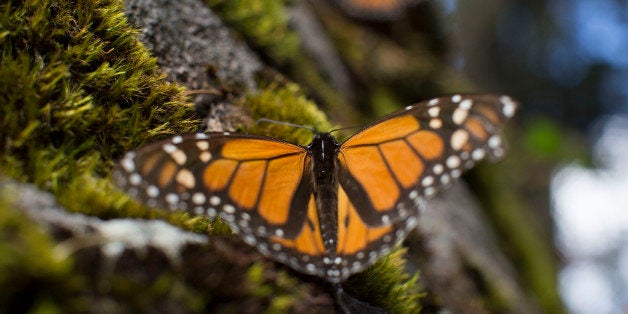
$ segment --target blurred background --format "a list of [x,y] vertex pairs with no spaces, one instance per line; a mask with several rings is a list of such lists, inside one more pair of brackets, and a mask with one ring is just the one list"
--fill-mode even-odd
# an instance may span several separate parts
[[551,163],[546,174],[532,169],[528,173],[548,182],[547,208],[542,202],[535,203],[539,212],[547,210],[552,220],[550,227],[560,260],[559,292],[568,309],[574,313],[628,313],[628,307],[628,96],[628,0],[533,0],[471,1],[435,0],[447,33],[448,59],[451,65],[464,73],[480,90],[505,92],[512,95],[522,102],[519,119],[523,132],[513,145],[525,145],[537,155],[529,158],[541,158]]

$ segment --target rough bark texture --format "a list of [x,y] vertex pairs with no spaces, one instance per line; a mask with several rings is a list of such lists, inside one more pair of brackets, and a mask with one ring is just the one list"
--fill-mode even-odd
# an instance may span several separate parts
[[472,312],[478,313],[492,311],[515,313],[541,313],[540,308],[522,287],[515,269],[497,244],[496,238],[486,217],[482,212],[477,201],[472,195],[465,184],[461,182],[454,185],[444,193],[430,202],[419,223],[413,236],[408,239],[409,255],[421,271],[425,285],[441,301],[441,305],[455,313]]

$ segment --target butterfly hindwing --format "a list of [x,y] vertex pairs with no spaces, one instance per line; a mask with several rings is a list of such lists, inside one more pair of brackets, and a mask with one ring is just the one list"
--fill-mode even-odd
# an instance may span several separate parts
[[[339,186],[338,197],[338,232],[337,237],[338,243],[335,254],[338,258],[339,264],[331,270],[336,272],[328,275],[328,280],[333,282],[343,280],[351,274],[361,271],[371,265],[380,257],[390,251],[395,244],[406,236],[407,232],[416,225],[416,217],[411,217],[407,220],[379,226],[373,226],[365,222],[354,204],[354,200],[350,199],[347,194],[341,186]],[[336,274],[336,278],[331,277]]]
[[498,133],[506,120],[513,116],[517,105],[509,96],[483,95],[453,95],[455,96],[437,98],[414,105],[385,117],[350,138],[341,145],[339,156],[339,181],[354,204],[361,218],[370,226],[380,226],[406,219],[417,214],[416,210],[422,206],[425,197],[431,196],[439,189],[449,183],[486,156],[499,159],[504,153],[501,139]]
[[253,242],[254,238],[274,236],[292,238],[300,232],[307,213],[308,199],[312,192],[311,179],[305,169],[309,168],[309,159],[303,147],[261,136],[238,134],[211,133],[174,137],[168,140],[152,144],[126,155],[113,173],[116,184],[147,205],[174,210],[185,210],[194,214],[212,217],[219,215],[235,229],[246,242]]
[[308,201],[308,205],[305,220],[298,234],[290,238],[274,235],[267,237],[260,237],[256,239],[254,243],[248,243],[256,246],[265,255],[289,265],[293,268],[307,274],[325,277],[325,271],[326,267],[325,260],[327,252],[323,242],[318,212],[313,194],[306,198]]

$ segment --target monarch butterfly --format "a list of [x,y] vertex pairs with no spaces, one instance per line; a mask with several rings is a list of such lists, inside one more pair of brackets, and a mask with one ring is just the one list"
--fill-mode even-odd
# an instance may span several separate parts
[[304,273],[320,276],[332,283],[339,283],[352,274],[363,270],[385,254],[416,225],[419,212],[426,199],[486,156],[499,157],[505,153],[498,132],[506,120],[514,115],[518,103],[507,96],[483,95],[456,95],[425,101],[386,116],[339,144],[330,133],[316,133],[308,146],[301,146],[264,136],[224,132],[179,136],[149,145],[124,156],[113,173],[114,182],[129,194],[151,206],[175,210],[186,210],[196,215],[221,216],[245,242],[257,248],[261,253]]
[[417,0],[337,0],[336,2],[349,14],[358,17],[386,20],[398,18],[401,14],[404,8],[418,2]]

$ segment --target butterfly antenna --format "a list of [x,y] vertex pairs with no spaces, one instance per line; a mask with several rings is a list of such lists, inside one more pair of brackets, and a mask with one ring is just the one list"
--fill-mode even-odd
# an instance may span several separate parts
[[329,131],[328,133],[331,133],[344,130],[351,129],[356,129],[364,127],[362,126],[349,126],[351,127],[347,127],[337,128]]
[[270,119],[265,118],[261,118],[257,120],[257,124],[264,123],[270,123],[282,125],[290,126],[292,127],[306,129],[315,133],[319,132],[316,129],[309,127],[301,125],[291,123],[282,121],[278,121]]

